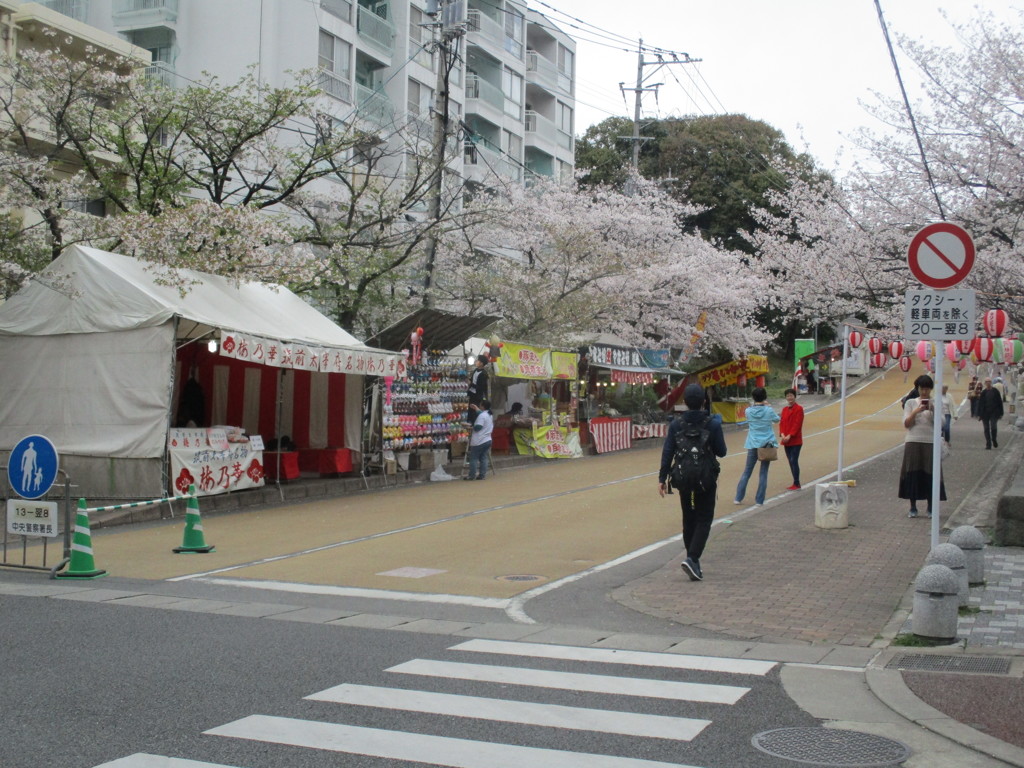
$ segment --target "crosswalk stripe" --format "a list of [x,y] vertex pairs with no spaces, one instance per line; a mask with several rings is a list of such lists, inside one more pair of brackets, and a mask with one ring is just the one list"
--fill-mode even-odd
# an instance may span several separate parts
[[570,752],[460,739],[455,738],[260,715],[254,715],[208,730],[205,734],[415,762],[463,768],[581,768],[696,768],[691,766],[589,753]]
[[690,741],[712,722],[706,720],[574,707],[402,689],[394,689],[348,684],[342,684],[306,697],[311,700],[376,707],[567,729],[584,730],[633,736]]
[[436,677],[461,679],[515,685],[523,685],[623,695],[728,704],[735,704],[750,688],[742,687],[564,672],[515,667],[494,666],[416,659],[390,668],[385,671]]
[[607,663],[755,675],[765,675],[776,666],[776,662],[746,659],[736,659],[664,653],[552,645],[536,643],[475,639],[452,646],[450,650],[537,657],[553,659]]
[[96,766],[94,768],[233,768],[225,765],[209,763],[142,753],[132,755]]

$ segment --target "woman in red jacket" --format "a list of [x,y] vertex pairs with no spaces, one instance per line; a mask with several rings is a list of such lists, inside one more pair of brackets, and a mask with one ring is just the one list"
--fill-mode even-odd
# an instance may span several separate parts
[[799,457],[802,445],[802,428],[804,416],[804,410],[796,401],[797,394],[794,388],[785,390],[786,406],[781,409],[780,436],[780,442],[784,446],[787,459],[792,473],[793,484],[786,489],[792,491],[801,489],[799,474]]

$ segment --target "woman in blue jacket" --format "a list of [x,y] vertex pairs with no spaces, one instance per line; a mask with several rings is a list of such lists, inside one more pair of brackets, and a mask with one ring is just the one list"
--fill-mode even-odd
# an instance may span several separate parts
[[[745,468],[738,484],[734,504],[741,505],[746,492],[747,485],[757,460],[757,449],[767,445],[779,445],[772,424],[780,422],[780,417],[767,403],[767,391],[762,387],[756,387],[752,393],[754,404],[746,409],[746,416],[748,431],[745,446],[747,453]],[[754,502],[759,506],[764,504],[767,487],[769,461],[761,461],[758,484]]]

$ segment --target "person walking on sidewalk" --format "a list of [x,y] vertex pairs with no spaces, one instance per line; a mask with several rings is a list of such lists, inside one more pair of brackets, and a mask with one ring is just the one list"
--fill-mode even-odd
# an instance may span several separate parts
[[786,489],[792,491],[801,490],[799,462],[799,458],[802,446],[802,428],[804,417],[804,409],[796,402],[797,394],[796,389],[790,388],[785,390],[785,397],[788,404],[781,409],[780,436],[780,443],[783,445],[792,475],[793,483]]
[[490,457],[490,451],[492,443],[493,421],[490,411],[490,402],[484,398],[479,404],[470,404],[470,411],[476,411],[469,443],[468,472],[467,480],[481,480],[485,479]]
[[[777,445],[773,425],[780,421],[780,417],[767,403],[767,393],[764,387],[757,387],[752,392],[753,405],[746,409],[746,418],[748,425],[748,432],[744,447],[747,451],[746,464],[737,487],[734,504],[741,505],[746,492],[748,482],[758,461],[758,448]],[[768,473],[770,461],[761,459],[758,484],[754,502],[759,506],[764,504],[767,488]]]
[[991,378],[987,376],[984,380],[984,387],[977,399],[977,414],[983,424],[986,445],[986,449],[998,448],[997,436],[998,422],[1004,416],[1002,395],[999,390],[993,387]]
[[982,390],[982,384],[978,380],[977,375],[973,375],[967,387],[967,395],[970,406],[970,414],[972,418],[977,418],[978,414],[977,415],[978,398]]
[[[906,430],[903,459],[900,472],[898,498],[911,501],[908,517],[915,519],[918,515],[917,501],[927,500],[927,518],[932,516],[932,485],[933,431],[936,405],[931,398],[934,387],[933,379],[926,374],[918,377],[914,383],[920,396],[906,400],[904,407],[904,426]],[[940,474],[940,500],[947,500]]]
[[[663,448],[659,473],[659,493],[663,498],[667,491],[672,462],[676,452],[677,437],[686,425],[698,425],[707,431],[706,450],[719,458],[726,456],[727,449],[719,415],[712,415],[702,408],[705,398],[705,392],[699,384],[693,383],[684,388],[683,400],[688,409],[671,423]],[[683,541],[687,557],[681,565],[692,581],[700,581],[703,577],[700,560],[709,535],[714,516],[717,488],[717,472],[714,481],[700,490],[686,491],[679,488],[679,493],[682,515]]]
[[943,421],[941,426],[943,439],[950,444],[951,430],[951,421],[958,419],[957,410],[954,398],[949,392],[949,385],[943,384],[941,397]]

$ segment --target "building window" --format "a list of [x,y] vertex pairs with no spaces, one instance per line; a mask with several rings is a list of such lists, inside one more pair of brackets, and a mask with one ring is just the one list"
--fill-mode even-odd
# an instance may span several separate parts
[[557,102],[556,115],[557,121],[557,126],[559,130],[570,135],[573,135],[573,109],[567,105],[561,102]]
[[505,98],[504,105],[504,109],[505,113],[518,119],[522,119],[523,83],[523,77],[517,73],[513,72],[510,68],[504,66],[502,74],[502,85]]
[[504,129],[503,134],[503,150],[510,158],[516,162],[522,162],[523,142],[522,137]]
[[519,59],[523,59],[524,17],[512,8],[505,7],[504,11],[505,21],[505,49]]
[[408,84],[408,111],[410,116],[419,117],[428,117],[430,113],[431,104],[433,100],[433,89],[410,78]]
[[424,49],[425,45],[431,41],[431,34],[429,28],[423,25],[430,21],[425,19],[425,15],[419,8],[409,7],[409,55],[413,57],[416,62],[432,71],[434,70],[434,57],[432,53]]
[[351,44],[321,29],[319,33],[319,48],[318,65],[320,69],[320,86],[327,94],[351,104]]
[[559,73],[558,82],[559,88],[568,93],[572,93],[572,89],[574,66],[574,52],[562,45],[558,45],[558,60],[557,64]]

